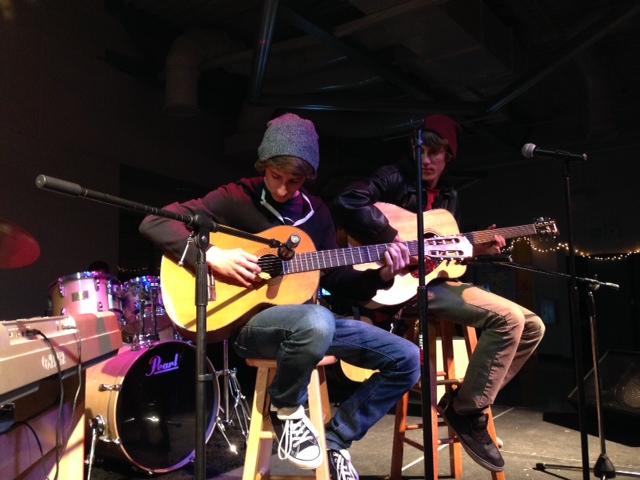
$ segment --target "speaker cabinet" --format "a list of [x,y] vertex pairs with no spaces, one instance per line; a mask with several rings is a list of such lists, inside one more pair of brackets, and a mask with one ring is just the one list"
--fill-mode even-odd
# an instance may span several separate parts
[[[630,415],[640,420],[640,352],[609,350],[598,361],[600,371],[602,410],[624,415]],[[593,368],[585,377],[584,384],[586,406],[595,408],[595,396]],[[577,387],[568,396],[572,402],[577,403]]]

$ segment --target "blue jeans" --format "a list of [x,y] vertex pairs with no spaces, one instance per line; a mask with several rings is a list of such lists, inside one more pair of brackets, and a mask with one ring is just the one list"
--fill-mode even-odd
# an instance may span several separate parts
[[326,428],[326,437],[328,448],[335,449],[349,448],[353,441],[361,439],[369,429],[391,409],[406,391],[416,384],[420,375],[419,348],[412,342],[379,328],[360,321],[336,318],[332,312],[319,305],[306,304],[271,307],[255,315],[240,331],[234,344],[236,350],[241,357],[275,358],[278,365],[277,373],[270,388],[272,404],[276,407],[294,407],[305,403],[311,372],[324,355],[334,355],[353,365],[379,371],[358,387],[355,392],[338,407]]

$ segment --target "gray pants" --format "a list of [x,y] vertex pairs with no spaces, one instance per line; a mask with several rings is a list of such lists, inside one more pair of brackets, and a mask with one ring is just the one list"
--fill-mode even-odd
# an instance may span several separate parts
[[492,405],[499,391],[514,377],[534,351],[544,335],[545,327],[541,319],[531,311],[509,300],[472,285],[456,281],[436,282],[428,285],[428,317],[440,320],[447,320],[455,323],[478,328],[481,332],[476,349],[470,360],[463,383],[455,400],[454,409],[460,413],[469,413],[481,411]]

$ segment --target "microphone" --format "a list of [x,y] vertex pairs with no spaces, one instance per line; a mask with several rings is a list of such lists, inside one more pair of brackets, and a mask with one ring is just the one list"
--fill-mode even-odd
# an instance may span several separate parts
[[301,238],[298,234],[291,234],[285,243],[281,245],[278,249],[278,255],[282,260],[288,260],[292,259],[295,254],[295,248],[300,244]]
[[554,158],[574,160],[587,161],[587,153],[578,154],[560,150],[548,150],[537,147],[534,143],[526,143],[521,150],[522,155],[526,158],[530,159],[536,157]]
[[35,185],[39,188],[53,191],[73,196],[86,196],[88,190],[76,183],[74,183],[57,178],[40,174],[35,178]]

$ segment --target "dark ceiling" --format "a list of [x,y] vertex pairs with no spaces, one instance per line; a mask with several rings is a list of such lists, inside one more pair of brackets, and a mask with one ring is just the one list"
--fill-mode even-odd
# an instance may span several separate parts
[[114,66],[165,90],[167,111],[182,115],[222,112],[229,151],[242,142],[244,132],[260,131],[275,108],[298,109],[317,122],[322,135],[356,138],[390,137],[411,128],[426,112],[452,113],[462,124],[476,150],[491,149],[493,154],[519,147],[533,136],[563,147],[598,148],[612,144],[638,144],[640,123],[636,111],[640,105],[639,81],[640,1],[600,0],[299,0],[293,1],[221,0],[107,0],[107,11],[120,20],[140,49],[137,57],[109,50],[104,58]]

